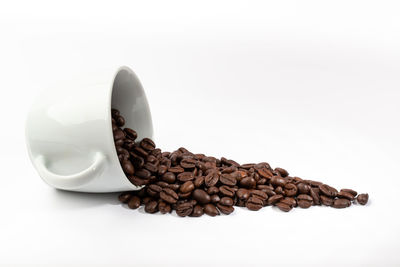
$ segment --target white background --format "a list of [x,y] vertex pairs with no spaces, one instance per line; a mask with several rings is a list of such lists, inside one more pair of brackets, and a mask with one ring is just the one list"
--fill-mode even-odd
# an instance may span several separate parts
[[[0,55],[1,107],[0,155],[1,159],[0,230],[0,263],[9,266],[13,264],[34,264],[44,266],[104,264],[110,266],[137,265],[202,266],[206,265],[235,266],[295,265],[308,266],[400,266],[399,198],[400,126],[400,6],[397,1],[317,1],[136,1],[78,1],[0,1]],[[149,215],[140,210],[133,211],[119,205],[116,194],[83,194],[56,191],[41,181],[28,159],[24,138],[24,122],[29,106],[40,90],[85,71],[127,65],[134,69],[145,87],[152,111],[156,141],[159,147],[169,151],[183,146],[195,152],[232,158],[242,163],[262,161],[288,169],[290,173],[303,178],[321,180],[338,188],[346,187],[370,193],[370,204],[341,210],[324,207],[314,207],[307,210],[296,209],[287,214],[270,207],[255,213],[238,207],[231,216],[191,218],[180,218],[175,215]]]

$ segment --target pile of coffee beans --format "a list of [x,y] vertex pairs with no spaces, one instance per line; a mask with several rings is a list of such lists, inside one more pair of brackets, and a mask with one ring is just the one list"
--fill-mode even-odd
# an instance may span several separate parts
[[272,168],[267,162],[242,164],[223,157],[220,159],[202,154],[195,154],[182,147],[173,152],[162,152],[151,139],[145,138],[136,143],[137,133],[129,128],[123,128],[125,121],[118,110],[112,108],[112,126],[116,150],[123,170],[131,183],[135,185],[144,187],[138,191],[124,192],[118,197],[121,202],[127,204],[129,208],[136,209],[143,205],[146,212],[151,213],[160,212],[164,214],[175,210],[178,215],[183,217],[187,216],[198,217],[204,214],[215,216],[221,213],[230,215],[234,210],[234,206],[246,207],[250,210],[258,210],[265,206],[275,206],[286,213],[295,207],[308,208],[314,205],[323,205],[335,208],[345,208],[356,202],[364,206],[368,201],[368,194],[359,194],[351,189],[343,189],[339,191],[333,187],[317,181],[309,180],[304,180],[298,177],[293,177],[283,168]]

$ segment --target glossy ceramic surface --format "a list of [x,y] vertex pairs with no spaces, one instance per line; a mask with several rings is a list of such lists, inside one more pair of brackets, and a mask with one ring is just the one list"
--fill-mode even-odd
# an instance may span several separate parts
[[64,84],[43,92],[35,101],[28,115],[26,123],[26,141],[30,158],[41,178],[49,185],[60,189],[85,192],[112,192],[139,189],[128,181],[121,167],[114,147],[110,113],[112,107],[118,108],[126,119],[126,126],[135,129],[138,133],[139,140],[145,137],[153,138],[153,127],[148,103],[143,88],[134,72],[127,67],[122,67],[116,72],[111,72],[74,82],[70,84]]

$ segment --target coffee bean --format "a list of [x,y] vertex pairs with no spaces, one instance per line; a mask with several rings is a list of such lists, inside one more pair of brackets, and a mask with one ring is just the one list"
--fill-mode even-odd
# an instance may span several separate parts
[[349,200],[353,200],[354,198],[354,196],[349,192],[347,192],[342,190],[336,195],[340,198],[345,198]]
[[303,200],[298,200],[297,203],[299,207],[305,209],[311,207],[312,203],[311,201]]
[[193,206],[192,204],[188,202],[184,202],[184,203],[177,204],[176,208],[176,212],[178,216],[183,217],[189,216],[193,211]]
[[130,139],[130,140],[135,141],[137,137],[137,132],[129,128],[125,128],[123,131],[125,132],[125,136]]
[[276,203],[276,206],[282,211],[287,212],[291,210],[293,208],[287,204],[283,202],[278,202],[280,203]]
[[222,213],[226,215],[227,215],[231,214],[234,210],[235,209],[231,206],[221,205],[223,204],[219,203],[217,205],[218,210]]
[[368,201],[369,197],[369,195],[367,194],[359,194],[357,197],[357,202],[362,205],[366,205]]
[[134,168],[132,164],[129,160],[124,160],[121,165],[122,165],[123,170],[126,174],[131,175],[135,174],[134,173]]
[[234,205],[233,204],[233,202],[232,198],[226,197],[222,197],[219,202],[221,205],[230,206]]
[[171,172],[167,172],[160,178],[164,181],[171,184],[172,183],[174,183],[176,178],[175,179],[175,174]]
[[205,176],[204,181],[205,185],[208,187],[214,186],[218,183],[219,177],[218,173],[216,172],[213,172],[209,173],[209,174]]
[[256,180],[252,177],[246,177],[242,179],[241,179],[239,183],[240,185],[241,186],[245,188],[251,189],[256,187]]
[[146,204],[145,205],[145,211],[148,213],[156,213],[158,210],[158,202],[154,200],[151,201],[150,201]]
[[186,181],[185,183],[180,186],[180,191],[183,193],[188,193],[194,190],[195,188],[194,183],[191,181]]
[[218,203],[220,201],[220,197],[216,194],[214,194],[210,196],[211,202],[214,203]]
[[342,189],[339,191],[346,192],[350,193],[353,197],[354,199],[357,195],[357,192],[355,190],[349,189]]
[[200,189],[195,189],[193,193],[193,198],[201,204],[206,204],[210,202],[211,200],[210,195],[207,194],[204,190]]
[[168,203],[176,203],[178,199],[178,195],[171,189],[167,188],[163,188],[163,190],[159,193],[161,199]]
[[156,149],[155,148],[155,144],[152,140],[148,138],[145,138],[140,141],[140,145],[144,150],[149,151]]
[[132,196],[128,203],[128,207],[131,209],[136,209],[140,206],[141,202],[140,198],[137,196]]
[[189,180],[194,180],[194,176],[192,172],[183,172],[178,174],[177,179],[182,182],[191,181]]
[[246,203],[246,207],[250,210],[256,211],[262,208],[263,206],[263,201],[259,198],[255,197],[250,197],[247,201]]
[[335,199],[333,204],[332,207],[337,208],[345,208],[350,206],[351,204],[350,200],[342,198],[338,198],[340,199]]
[[296,195],[298,190],[297,191],[297,186],[291,183],[287,183],[286,185],[285,183],[284,190],[284,194],[287,196],[294,196]]
[[188,169],[195,168],[196,164],[196,160],[195,159],[187,158],[186,159],[182,159],[180,163],[180,166],[183,168]]
[[320,199],[322,204],[328,206],[332,206],[334,201],[333,199],[324,195],[320,195]]
[[219,187],[219,190],[221,194],[229,197],[234,197],[235,193],[235,190],[233,188],[226,185],[224,185]]
[[321,192],[325,195],[329,197],[336,197],[338,193],[338,191],[334,188],[328,185],[324,184],[320,185],[319,186],[320,193]]
[[202,186],[203,186],[204,182],[204,176],[199,176],[195,178],[194,183],[195,187],[198,188]]
[[287,177],[289,175],[287,171],[285,169],[281,168],[277,167],[279,168],[275,168],[274,170],[279,173],[281,177]]
[[268,205],[272,205],[278,202],[283,199],[283,195],[279,194],[272,196],[268,198],[267,203]]
[[195,154],[183,147],[173,152],[162,152],[150,138],[144,138],[140,142],[136,142],[138,135],[133,129],[128,128],[122,129],[125,121],[118,110],[112,108],[112,126],[115,148],[122,168],[129,181],[135,185],[144,187],[136,192],[126,192],[119,195],[120,202],[127,203],[129,208],[138,208],[141,204],[145,205],[145,211],[152,213],[159,211],[164,214],[176,210],[178,216],[188,216],[197,217],[205,213],[214,216],[220,213],[229,214],[233,212],[233,206],[246,206],[251,210],[257,210],[266,205],[275,205],[284,212],[290,211],[294,207],[308,208],[312,205],[318,205],[322,204],[339,208],[347,208],[356,197],[359,204],[366,204],[368,200],[368,194],[357,195],[357,192],[351,189],[343,189],[338,192],[335,188],[317,181],[309,180],[304,180],[298,177],[291,177],[285,169],[281,168],[272,169],[267,162],[241,164],[223,157],[220,159],[202,154]]
[[219,212],[216,207],[212,204],[206,204],[204,207],[204,213],[206,213],[208,215],[213,217],[219,215]]
[[300,194],[308,194],[310,191],[310,186],[304,183],[301,183],[297,184],[297,187]]
[[189,216],[194,217],[199,217],[203,215],[204,213],[203,207],[202,207],[199,205],[195,205],[193,209],[193,211],[191,215]]
[[221,183],[229,186],[233,186],[236,185],[236,179],[229,174],[224,173],[224,174],[221,175],[219,180],[220,180]]
[[270,182],[272,185],[279,186],[283,187],[286,183],[286,180],[283,178],[279,176],[273,176],[270,180]]
[[237,192],[236,190],[236,196],[240,199],[247,200],[250,196],[250,191],[248,189],[240,188],[240,190],[239,188]]
[[320,197],[318,193],[319,190],[316,188],[310,188],[310,196],[312,197],[314,205],[319,205],[321,204]]
[[150,197],[154,197],[158,196],[158,194],[162,191],[162,187],[158,185],[154,184],[152,184],[147,187],[147,191],[148,195],[152,196]]

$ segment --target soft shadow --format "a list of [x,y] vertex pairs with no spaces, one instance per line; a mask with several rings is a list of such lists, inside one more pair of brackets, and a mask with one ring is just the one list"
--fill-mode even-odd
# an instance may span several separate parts
[[56,190],[52,190],[51,196],[51,200],[52,204],[58,208],[67,209],[84,209],[93,207],[97,206],[110,205],[120,205],[118,198],[119,193],[86,193],[66,191],[58,189],[54,189]]

